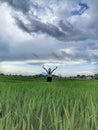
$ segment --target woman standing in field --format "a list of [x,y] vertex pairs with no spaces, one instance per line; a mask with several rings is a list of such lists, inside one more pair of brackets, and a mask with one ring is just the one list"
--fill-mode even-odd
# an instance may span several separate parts
[[58,68],[56,67],[52,70],[51,68],[47,69],[43,66],[42,65],[43,69],[47,72],[47,82],[52,82],[52,74],[54,71],[55,70]]

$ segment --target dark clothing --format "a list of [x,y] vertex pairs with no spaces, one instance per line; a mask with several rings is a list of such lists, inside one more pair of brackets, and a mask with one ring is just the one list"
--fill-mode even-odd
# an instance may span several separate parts
[[47,82],[52,82],[52,77],[47,77]]

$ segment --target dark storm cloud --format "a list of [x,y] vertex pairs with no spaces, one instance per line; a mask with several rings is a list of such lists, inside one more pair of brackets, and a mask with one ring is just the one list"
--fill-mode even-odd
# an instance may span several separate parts
[[1,3],[5,3],[5,2],[16,10],[21,11],[25,13],[29,11],[30,5],[30,0],[0,0]]
[[48,23],[46,24],[38,20],[31,18],[33,19],[29,19],[29,17],[28,16],[29,22],[29,24],[25,24],[23,20],[21,20],[21,18],[14,16],[16,23],[20,29],[21,29],[25,32],[29,33],[30,34],[37,33],[41,33],[46,34],[50,36],[54,37],[59,40],[64,41],[71,41],[75,40],[76,41],[81,40],[85,40],[87,37],[87,35],[82,33],[82,32],[74,27],[69,23],[68,22],[64,23],[63,21],[59,21],[58,26]]
[[37,20],[33,19],[31,20],[31,24],[27,24],[23,23],[24,22],[17,17],[15,17],[16,22],[19,27],[20,28],[24,31],[31,34],[34,33],[44,33],[57,38],[59,39],[63,39],[61,38],[65,37],[65,34],[62,32],[55,26],[51,24],[45,24]]
[[[62,41],[70,41],[77,40],[75,41],[81,40],[85,40],[87,38],[86,34],[83,33],[74,27],[74,26],[67,22],[60,19],[59,20],[56,24],[50,23],[49,22],[47,23],[42,22],[42,20],[40,18],[40,13],[44,14],[43,15],[43,16],[47,16],[47,12],[45,15],[45,11],[49,11],[49,9],[52,11],[49,7],[50,6],[45,7],[45,6],[38,5],[38,3],[30,0],[0,0],[3,4],[5,2],[9,4],[14,10],[18,11],[23,14],[21,14],[17,15],[18,14],[14,14],[14,16],[16,23],[20,29],[30,34],[37,33],[41,33],[46,34],[55,38]],[[22,15],[22,18],[23,16],[25,20],[28,20],[28,24],[25,23],[23,19],[21,19],[21,15]],[[35,16],[34,11],[38,13]],[[33,8],[33,12],[32,10]]]
[[65,32],[67,37],[65,38],[70,41],[71,39],[71,41],[76,40],[76,41],[79,40],[83,40],[87,39],[87,38],[86,34],[84,34],[79,30],[77,29],[68,22],[65,23],[62,21],[59,22],[59,27]]
[[[62,3],[60,7],[58,3],[57,4],[57,0],[51,1],[55,3],[53,8],[50,3],[46,5],[38,4],[38,2],[35,3],[35,0],[0,0],[2,4],[3,3],[6,2],[11,8],[11,13],[15,21],[14,27],[17,28],[16,25],[17,25],[19,29],[31,35],[36,34],[33,41],[25,41],[23,38],[23,41],[19,43],[19,39],[18,41],[16,41],[17,37],[16,33],[11,34],[11,37],[16,37],[13,44],[11,39],[7,40],[5,36],[5,40],[1,45],[1,40],[0,43],[0,55],[4,61],[5,60],[16,61],[16,60],[21,61],[31,59],[43,60],[52,59],[52,60],[77,61],[81,60],[88,61],[98,60],[98,53],[97,55],[98,45],[97,47],[98,42],[89,42],[85,40],[88,39],[93,39],[93,36],[96,35],[95,30],[98,31],[97,22],[98,21],[96,13],[98,9],[96,7],[96,12],[93,8],[93,11],[91,10],[90,14],[88,13],[89,9],[87,10],[81,7],[82,16],[80,15],[74,16],[68,16],[72,10],[73,9],[68,7],[71,5],[65,6],[64,5],[64,0],[60,1]],[[43,34],[44,40],[41,39],[39,34]],[[66,51],[67,48],[70,49],[72,48],[71,52]],[[57,18],[53,21],[51,20],[55,17]],[[92,6],[96,6],[93,3],[92,4]],[[5,9],[9,7],[7,6],[6,5]],[[48,0],[43,1],[46,2],[48,2]],[[66,0],[65,5],[66,3],[69,0]],[[6,30],[5,29],[4,36],[6,32]],[[8,46],[10,42],[11,43],[10,46]],[[90,4],[90,9],[92,9],[91,6]],[[95,14],[94,17],[93,16],[92,18],[93,14]],[[73,3],[70,4],[73,6]],[[66,9],[64,8],[68,8],[68,10]],[[88,2],[87,5],[89,5]],[[2,21],[1,24],[2,26]],[[51,37],[46,37],[49,36]]]

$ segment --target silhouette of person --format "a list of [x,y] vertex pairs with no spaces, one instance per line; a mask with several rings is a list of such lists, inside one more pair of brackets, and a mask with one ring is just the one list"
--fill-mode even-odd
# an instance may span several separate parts
[[42,65],[43,69],[47,72],[47,82],[52,82],[52,74],[54,71],[55,70],[58,68],[56,67],[52,70],[51,68],[47,69],[43,66]]

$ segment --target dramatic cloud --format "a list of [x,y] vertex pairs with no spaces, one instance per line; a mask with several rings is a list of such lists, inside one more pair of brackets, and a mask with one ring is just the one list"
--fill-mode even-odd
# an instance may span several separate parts
[[[98,21],[98,7],[97,9],[98,2],[97,0],[93,1],[93,0],[56,0],[6,0],[0,0],[0,59],[3,63],[2,64],[2,68],[6,69],[10,67],[10,68],[16,64],[16,61],[25,63],[21,65],[26,67],[25,64],[29,67],[31,65],[40,65],[44,64],[57,65],[67,65],[80,64],[80,66],[87,63],[93,67],[88,67],[93,69],[95,64],[97,64],[98,58],[98,35],[97,37],[98,29],[97,25]],[[7,67],[3,65],[6,63],[7,66]],[[11,66],[7,65],[11,63]],[[12,64],[13,61],[15,64]],[[17,66],[19,67],[18,63]],[[83,69],[86,67],[82,68]]]
[[[76,41],[80,40],[84,40],[88,38],[88,36],[85,31],[84,31],[79,28],[79,29],[74,26],[69,20],[68,22],[68,17],[70,17],[71,9],[67,8],[68,9],[64,10],[67,5],[68,4],[73,4],[70,2],[66,1],[66,4],[63,0],[58,2],[56,0],[52,2],[51,0],[47,1],[40,2],[39,0],[35,1],[31,0],[10,0],[1,0],[2,3],[6,2],[7,3],[12,7],[13,11],[13,13],[17,26],[24,31],[30,34],[39,33],[41,33],[46,34],[55,38],[62,41],[71,41],[75,40]],[[79,11],[78,12],[82,14],[84,13],[84,10],[86,10],[88,6],[86,5],[88,4],[79,3],[79,4],[81,7]],[[63,14],[63,18],[59,15]],[[65,10],[65,15],[64,17],[64,12]],[[66,6],[64,6],[64,2],[65,4]],[[61,6],[63,8],[60,8]],[[53,6],[53,10],[52,8]],[[67,14],[67,18],[66,16]],[[59,10],[60,9],[60,12]]]
[[57,39],[61,39],[62,40],[66,38],[66,35],[62,32],[54,25],[50,24],[46,24],[34,19],[33,18],[31,24],[24,24],[23,21],[22,21],[17,17],[15,17],[16,22],[19,27],[20,28],[24,31],[29,33],[32,34],[33,32],[36,33],[44,33],[57,38]]

